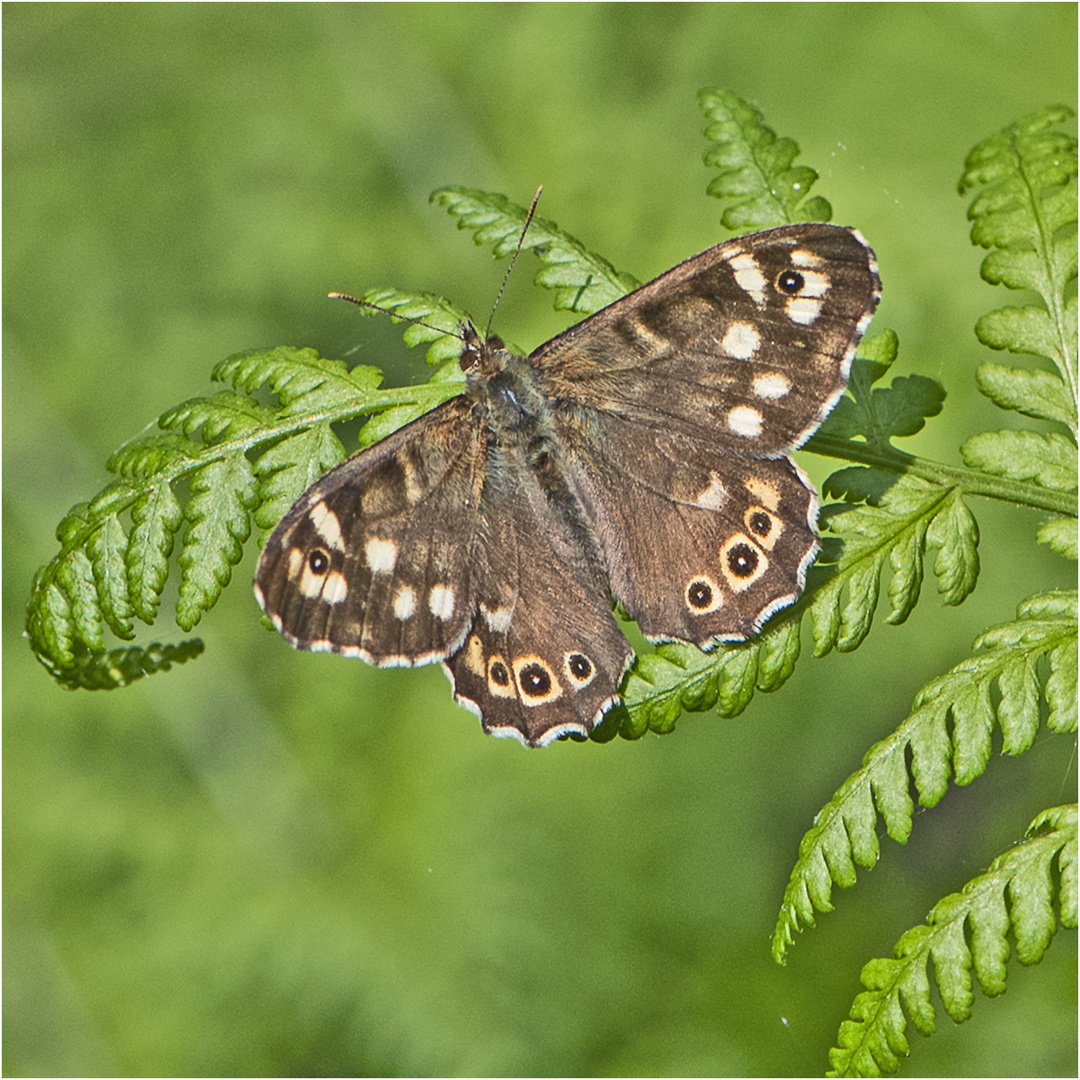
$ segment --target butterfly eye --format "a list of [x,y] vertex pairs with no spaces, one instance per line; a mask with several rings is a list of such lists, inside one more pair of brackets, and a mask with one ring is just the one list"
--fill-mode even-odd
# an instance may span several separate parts
[[525,666],[519,674],[522,691],[527,696],[537,698],[546,696],[550,692],[552,684],[550,673],[538,664],[534,663]]
[[758,536],[763,538],[768,536],[772,528],[772,519],[768,514],[760,510],[750,512],[747,523],[750,529]]
[[693,614],[707,614],[717,610],[722,606],[722,595],[715,583],[709,577],[699,576],[690,580],[685,589],[684,595],[687,606]]
[[496,660],[491,663],[489,673],[490,679],[497,685],[501,687],[507,687],[510,682],[510,678],[508,669],[502,661]]
[[579,690],[588,685],[592,680],[595,670],[593,663],[583,654],[579,652],[572,652],[565,655],[565,669],[571,683]]
[[592,670],[592,666],[588,659],[580,653],[570,655],[569,664],[571,672],[578,680],[582,680],[588,677]]
[[562,686],[549,665],[540,657],[534,654],[518,657],[514,662],[514,669],[523,704],[532,706],[549,703],[560,697],[562,693]]
[[700,580],[696,580],[690,584],[687,590],[687,599],[691,606],[699,610],[706,608],[711,604],[713,596],[713,590],[707,582]]
[[805,286],[805,277],[800,273],[793,270],[786,270],[779,275],[776,282],[776,287],[782,292],[790,296],[798,295]]
[[751,577],[756,571],[759,561],[759,555],[749,544],[740,543],[732,546],[727,553],[727,564],[732,574],[737,578],[744,579]]
[[308,565],[312,573],[320,577],[328,573],[331,563],[329,554],[324,550],[320,548],[316,548],[311,551],[308,557]]

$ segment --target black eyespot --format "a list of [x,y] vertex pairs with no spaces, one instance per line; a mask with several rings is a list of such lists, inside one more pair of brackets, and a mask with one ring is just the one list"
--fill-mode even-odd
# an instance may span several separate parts
[[494,661],[490,667],[490,678],[496,684],[502,687],[508,686],[510,682],[509,672],[506,666],[500,661]]
[[569,670],[572,676],[579,681],[583,681],[589,678],[593,671],[592,663],[582,653],[572,653],[568,659],[568,664]]
[[704,610],[712,604],[713,598],[713,590],[707,581],[696,580],[691,582],[687,588],[687,600],[690,606],[698,610]]
[[768,514],[761,510],[752,512],[749,517],[748,524],[750,529],[759,536],[763,537],[767,537],[772,528],[772,520]]
[[544,697],[551,691],[552,681],[549,673],[540,663],[529,663],[519,671],[519,682],[522,693],[529,697],[538,698]]
[[740,578],[747,578],[753,575],[757,568],[759,561],[759,557],[756,551],[747,544],[740,543],[732,546],[727,553],[728,567],[734,576]]
[[793,270],[786,270],[779,275],[776,284],[778,289],[782,292],[788,295],[796,295],[802,291],[805,285],[805,279],[801,273]]
[[317,576],[323,576],[329,572],[331,562],[329,554],[324,549],[316,548],[311,551],[308,558],[308,564],[311,572]]

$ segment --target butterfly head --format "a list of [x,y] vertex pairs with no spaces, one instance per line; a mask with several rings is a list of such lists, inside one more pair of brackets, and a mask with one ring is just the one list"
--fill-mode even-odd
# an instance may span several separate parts
[[478,379],[490,379],[504,368],[507,354],[504,343],[500,338],[494,336],[486,338],[482,337],[473,324],[469,321],[462,324],[460,328],[464,347],[460,357],[459,364],[467,379],[471,383]]

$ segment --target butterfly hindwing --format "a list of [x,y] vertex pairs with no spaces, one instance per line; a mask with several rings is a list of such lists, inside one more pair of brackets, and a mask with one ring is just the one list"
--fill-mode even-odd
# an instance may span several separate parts
[[617,698],[620,679],[633,653],[614,620],[604,566],[572,500],[554,496],[560,478],[549,475],[544,483],[532,470],[514,466],[514,455],[495,450],[484,499],[483,534],[472,569],[477,615],[463,646],[446,664],[458,701],[480,715],[485,730],[496,735],[510,735],[529,745],[540,745],[567,734],[587,735]]
[[789,458],[757,459],[718,450],[697,439],[602,415],[564,435],[568,446],[589,439],[579,458],[589,460],[590,468],[574,470],[574,486],[604,548],[613,593],[649,639],[656,641],[683,640],[705,649],[719,640],[739,640],[757,633],[770,614],[798,598],[819,543],[815,526],[817,502],[812,488]]

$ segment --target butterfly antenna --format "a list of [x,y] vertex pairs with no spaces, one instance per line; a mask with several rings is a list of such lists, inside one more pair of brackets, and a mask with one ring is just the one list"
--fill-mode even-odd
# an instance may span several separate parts
[[418,318],[411,317],[394,310],[346,293],[333,291],[327,295],[332,299],[341,299],[362,307],[377,311],[386,314],[394,319],[425,327],[436,332],[464,341],[465,339],[462,333],[431,325]]
[[542,185],[537,188],[529,206],[521,232],[514,252],[493,305],[485,333],[485,338],[489,337],[492,323],[497,309],[511,273],[522,248],[527,231],[533,219],[538,202],[542,192]]

